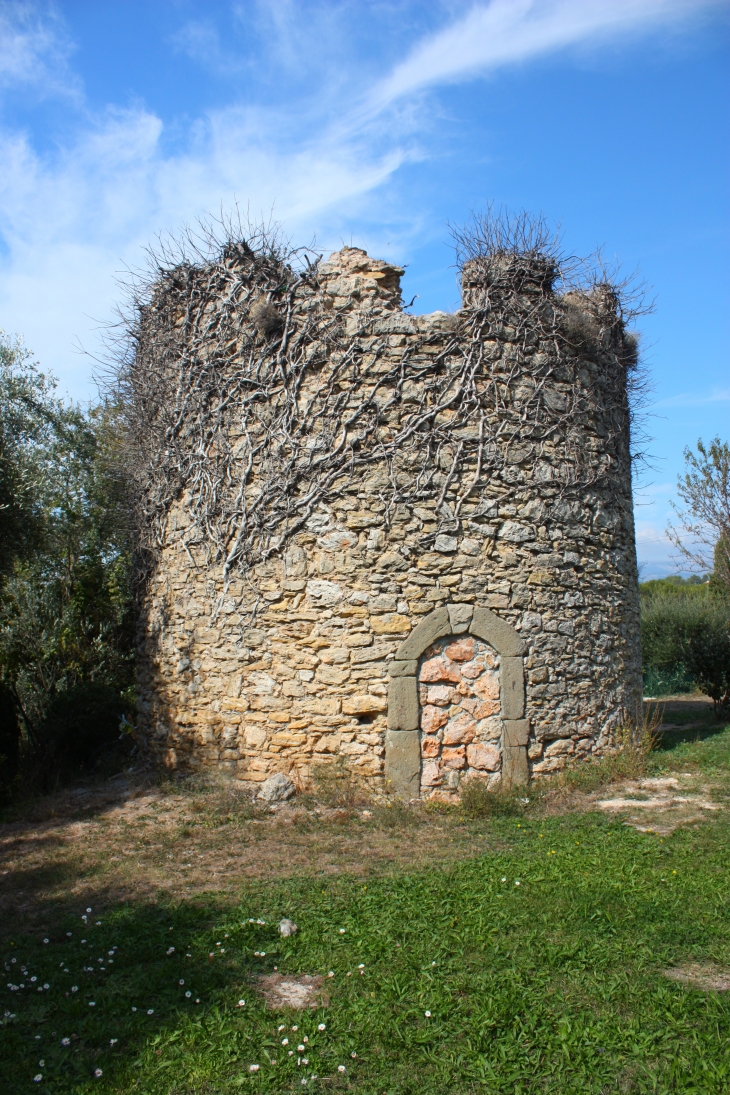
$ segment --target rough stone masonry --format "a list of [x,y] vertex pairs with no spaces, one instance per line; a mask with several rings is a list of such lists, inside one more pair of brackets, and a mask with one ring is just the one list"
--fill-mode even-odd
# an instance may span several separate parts
[[602,753],[636,712],[641,693],[637,574],[632,510],[627,383],[636,355],[608,286],[556,294],[550,263],[534,256],[500,255],[463,266],[461,311],[414,316],[402,311],[399,268],[349,247],[300,272],[231,246],[214,262],[175,269],[162,276],[140,314],[130,400],[135,407],[140,508],[139,727],[150,753],[170,769],[215,767],[252,786],[280,770],[305,787],[318,766],[339,761],[373,787],[408,796],[454,796],[466,778],[517,784]]

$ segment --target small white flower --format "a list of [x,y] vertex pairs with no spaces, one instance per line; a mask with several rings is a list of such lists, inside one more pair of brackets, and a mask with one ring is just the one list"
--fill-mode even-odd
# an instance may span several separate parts
[[317,1029],[320,1031],[324,1031],[326,1028],[326,1024],[322,1023],[319,1023]]
[[186,991],[185,996],[187,997],[185,998],[190,998],[192,994],[191,995],[191,991]]
[[90,1001],[89,1004],[90,1007],[94,1007],[95,1005],[95,1001]]
[[521,884],[519,880],[516,880],[514,884],[516,886],[520,886],[520,884]]
[[114,1038],[110,1039],[110,1044],[111,1046],[115,1045],[118,1041],[118,1039],[117,1038]]
[[297,1046],[297,1051],[302,1054],[305,1050],[305,1047],[302,1043]]
[[245,999],[240,999],[238,1002],[237,1006],[240,1007],[244,1007],[245,1005]]
[[346,929],[342,928],[338,930],[340,934],[345,934]]
[[355,1059],[357,1056],[356,1052],[352,1051],[350,1057],[351,1055],[351,1058]]
[[37,1073],[33,1078],[33,1082],[37,1083],[42,1081],[43,1077],[41,1073]]
[[506,883],[507,879],[506,877],[502,877],[501,881]]
[[180,979],[179,981],[179,985],[184,985],[185,983],[184,979]]
[[338,1068],[338,1072],[345,1072],[346,1070],[345,1066],[343,1065],[339,1065]]
[[249,1065],[249,1072],[254,1072],[258,1071],[260,1067],[259,1064],[253,1064]]
[[61,1044],[62,1046],[66,1046],[70,1045],[71,1040],[67,1037],[65,1037],[61,1039]]
[[49,983],[44,983],[43,988],[47,990],[50,988],[50,987]]
[[305,1057],[301,1059],[304,1065],[308,1065],[309,1063],[308,1058]]
[[35,982],[37,979],[37,977],[36,976],[32,976],[30,979],[31,983]]
[[148,1015],[150,1015],[154,1014],[154,1009],[148,1009],[147,1012]]
[[283,1024],[277,1028],[278,1032],[280,1032],[285,1029],[285,1025]]
[[168,948],[167,953],[168,955],[174,953],[176,947],[172,946]]
[[303,1037],[303,1041],[306,1045],[307,1044],[309,1040],[307,1036],[305,1036]]
[[44,938],[43,941],[44,944],[48,944],[49,943],[49,939],[48,938]]
[[281,1044],[284,1045],[288,1045],[289,1043],[289,1039],[285,1037],[282,1041]]
[[72,932],[68,931],[66,934],[67,937],[71,937],[72,936]]
[[298,1031],[298,1027],[299,1026],[295,1025],[291,1027],[291,1030],[295,1032]]
[[329,971],[327,976],[330,978],[333,978],[334,976],[334,971]]
[[96,1078],[100,1078],[103,1074],[102,1069],[97,1067],[94,1071],[94,1075]]
[[137,1011],[137,1007],[136,1006],[132,1006],[132,1011],[135,1012]]
[[86,911],[87,914],[89,914],[93,911],[92,908],[87,908]]

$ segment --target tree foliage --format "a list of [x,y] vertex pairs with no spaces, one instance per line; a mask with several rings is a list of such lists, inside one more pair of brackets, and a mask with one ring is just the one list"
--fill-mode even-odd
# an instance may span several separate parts
[[687,447],[684,452],[686,468],[684,475],[678,477],[678,491],[682,504],[674,507],[679,520],[679,528],[669,525],[668,532],[670,539],[691,564],[704,570],[713,569],[713,583],[724,596],[730,596],[730,445],[716,437],[708,446],[698,439],[696,453]]
[[[18,752],[12,741],[18,717],[26,735],[27,752],[46,773],[91,761],[100,748],[119,736],[119,719],[131,713],[133,631],[131,594],[129,588],[130,554],[124,485],[117,471],[118,424],[113,406],[98,406],[88,410],[63,404],[57,397],[53,378],[43,374],[22,345],[3,336],[0,340],[0,483],[2,489],[0,579],[0,751],[5,757],[6,781],[17,770]],[[97,712],[90,730],[89,707]]]
[[680,679],[683,672],[707,695],[711,697],[718,715],[726,714],[730,708],[730,606],[723,599],[711,597],[656,595],[642,600],[642,656],[645,670],[660,670],[668,678]]

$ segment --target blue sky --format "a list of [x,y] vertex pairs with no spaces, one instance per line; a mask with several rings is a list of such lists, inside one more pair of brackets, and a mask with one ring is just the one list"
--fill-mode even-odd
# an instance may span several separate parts
[[447,222],[461,222],[489,201],[542,214],[562,228],[565,250],[585,255],[598,246],[649,281],[657,310],[640,324],[654,391],[649,424],[653,470],[643,473],[636,492],[638,552],[644,578],[678,570],[663,534],[685,445],[729,433],[730,373],[727,361],[728,0],[495,0],[479,3],[345,0],[242,2],[171,0],[69,0],[52,4],[0,3],[0,327],[20,335],[73,398],[90,398],[92,361],[78,350],[99,353],[99,326],[112,318],[119,274],[144,262],[144,247],[157,236],[239,203],[254,219],[273,215],[296,242],[315,242],[324,253],[347,242],[407,265],[403,291],[421,312],[458,306],[458,296]]

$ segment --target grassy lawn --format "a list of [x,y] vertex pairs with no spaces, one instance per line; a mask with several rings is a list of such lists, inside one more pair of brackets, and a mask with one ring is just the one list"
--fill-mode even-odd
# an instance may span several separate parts
[[[4,1001],[0,1041],[4,1091],[166,1093],[350,1091],[371,1095],[418,1093],[726,1093],[730,1091],[730,993],[692,987],[666,977],[664,970],[691,964],[727,971],[730,966],[728,842],[730,826],[725,808],[662,838],[591,811],[553,815],[538,802],[521,814],[469,822],[469,852],[463,856],[371,874],[318,877],[300,867],[294,877],[241,880],[235,898],[198,889],[187,898],[102,897],[97,906],[58,907],[39,930],[14,923],[1,944],[5,976]],[[691,772],[715,781],[719,803],[730,774],[730,729],[667,744],[651,758],[654,772]],[[267,1010],[256,978],[277,968],[281,973],[323,975],[330,1006],[298,1012]],[[286,940],[277,931],[281,917],[294,919],[301,930]]]

